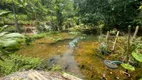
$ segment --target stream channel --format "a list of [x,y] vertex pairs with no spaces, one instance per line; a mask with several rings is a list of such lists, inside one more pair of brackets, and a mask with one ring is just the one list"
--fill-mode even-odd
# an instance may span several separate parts
[[45,38],[47,37],[43,38],[42,38],[33,42],[33,43],[28,46],[26,46],[18,51],[17,53],[21,55],[33,57],[37,57],[42,59],[44,60],[43,65],[44,63],[45,67],[50,69],[51,68],[56,67],[54,66],[59,66],[61,69],[62,70],[71,74],[76,75],[81,78],[85,77],[84,76],[80,71],[80,67],[79,69],[78,64],[74,58],[73,52],[74,54],[74,49],[77,48],[77,44],[81,39],[81,37],[72,38],[70,39],[66,39],[59,41],[58,41],[54,43],[48,43],[49,39],[48,41],[49,38]]
[[75,60],[73,54],[74,49],[76,46],[76,45],[80,39],[79,37],[78,37],[74,39],[70,42],[69,43],[67,47],[69,48],[64,52],[66,53],[59,55],[53,57],[49,59],[47,66],[51,66],[52,64],[52,66],[57,65],[61,66],[62,70],[70,73],[75,74],[80,77],[83,77],[82,73],[81,73],[79,68],[78,65],[78,64]]
[[[139,76],[141,76],[141,68],[136,69],[136,71],[132,72],[130,72],[131,76],[131,78],[128,77],[124,74],[122,73],[125,71],[122,67],[118,65],[117,69],[112,69],[105,65],[104,62],[104,61],[109,60],[114,61],[119,60],[119,58],[120,54],[116,54],[112,53],[111,55],[105,56],[101,55],[97,50],[99,45],[97,41],[98,40],[96,36],[92,35],[92,36],[90,35],[86,37],[86,35],[84,40],[82,40],[82,37],[78,37],[74,38],[75,37],[69,37],[72,35],[69,35],[66,33],[63,34],[53,35],[51,37],[54,37],[55,40],[59,38],[59,36],[63,38],[62,39],[55,42],[56,41],[52,40],[50,40],[50,37],[45,37],[34,41],[29,45],[28,46],[24,46],[19,50],[16,52],[17,54],[26,56],[31,57],[37,57],[45,61],[45,65],[42,66],[46,66],[45,69],[48,69],[49,67],[49,71],[52,67],[54,68],[59,65],[61,69],[61,70],[74,75],[80,78],[87,80],[100,80],[104,78],[104,77],[108,79],[106,80],[117,80],[115,79],[124,80],[137,80],[140,78]],[[103,59],[99,58],[102,57]],[[101,57],[98,57],[99,55]],[[55,41],[53,42],[51,41]],[[98,56],[96,56],[97,54]],[[43,69],[42,67],[41,69]],[[138,75],[138,78],[137,77]]]

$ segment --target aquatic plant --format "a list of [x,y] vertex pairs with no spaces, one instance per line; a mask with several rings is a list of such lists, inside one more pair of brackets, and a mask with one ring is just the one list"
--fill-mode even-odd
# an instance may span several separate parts
[[51,67],[51,71],[61,71],[62,69],[63,68],[59,65],[54,65]]

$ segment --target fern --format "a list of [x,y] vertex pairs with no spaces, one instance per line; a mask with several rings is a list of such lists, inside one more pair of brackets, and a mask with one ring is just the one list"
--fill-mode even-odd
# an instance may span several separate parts
[[22,70],[25,69],[23,70],[27,69],[25,70],[30,69],[35,69],[41,64],[41,60],[39,58],[35,58],[27,57],[19,55],[14,54],[10,54],[7,58],[5,55],[4,60],[5,61],[0,60],[0,73],[3,73],[1,74],[6,75],[19,70]]

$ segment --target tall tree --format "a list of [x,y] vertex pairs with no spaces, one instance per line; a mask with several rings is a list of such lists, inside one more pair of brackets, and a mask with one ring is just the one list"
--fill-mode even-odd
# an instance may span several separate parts
[[70,0],[48,0],[49,5],[47,6],[49,9],[51,18],[53,21],[53,17],[57,18],[56,19],[55,23],[57,24],[55,25],[54,26],[54,30],[62,30],[63,23],[66,19],[67,21],[67,18],[73,17],[74,13],[73,2]]
[[137,0],[84,0],[79,8],[80,8],[80,12],[79,13],[83,16],[82,21],[87,24],[92,24],[96,25],[100,23],[103,23],[110,28],[110,26],[119,26],[121,28],[126,28],[123,26],[126,26],[130,24],[132,24],[133,19],[136,17],[139,12],[138,9],[139,5],[139,1]]
[[8,7],[9,5],[9,7],[12,11],[13,12],[14,20],[15,28],[17,32],[20,32],[20,27],[19,29],[17,16],[16,14],[19,7],[18,4],[19,6],[18,1],[19,0],[2,0],[2,3],[0,4],[5,5],[5,3]]

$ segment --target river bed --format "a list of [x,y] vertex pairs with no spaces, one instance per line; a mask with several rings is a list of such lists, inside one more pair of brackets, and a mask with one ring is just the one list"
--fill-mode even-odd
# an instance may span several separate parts
[[137,77],[141,76],[141,72],[138,70],[141,70],[142,72],[142,69],[136,69],[136,71],[132,72],[128,72],[131,74],[131,78],[124,74],[124,72],[126,70],[119,66],[117,69],[110,69],[105,66],[102,60],[95,56],[96,54],[99,55],[105,59],[112,60],[118,60],[119,58],[114,56],[118,55],[117,56],[120,54],[112,54],[108,56],[104,56],[99,53],[97,49],[98,49],[99,46],[98,39],[96,36],[92,35],[88,35],[83,39],[79,39],[81,40],[76,41],[77,37],[72,38],[58,41],[54,43],[49,43],[48,40],[49,42],[48,38],[42,38],[32,43],[31,45],[23,47],[23,49],[19,49],[21,50],[17,51],[17,54],[34,57],[38,57],[47,61],[48,66],[54,65],[58,65],[61,66],[62,70],[66,72],[68,72],[82,78],[86,80],[101,80],[99,79],[106,80],[124,80],[124,79],[128,80],[132,80],[137,79]]

